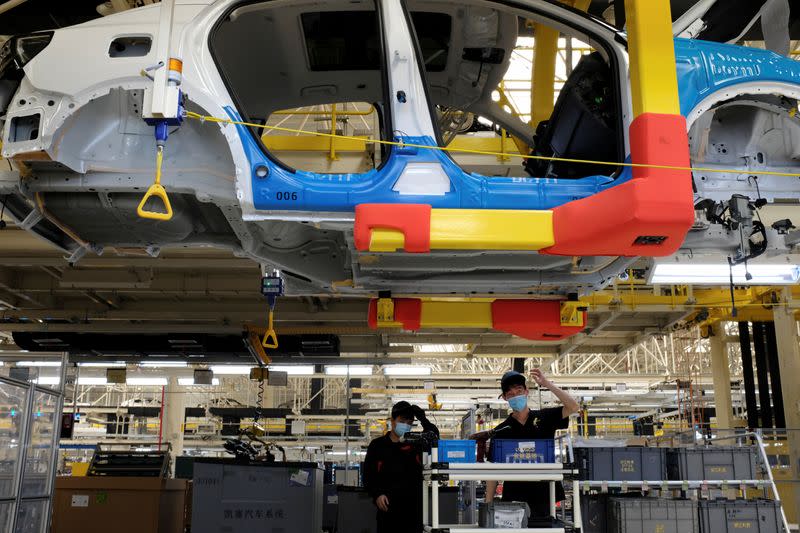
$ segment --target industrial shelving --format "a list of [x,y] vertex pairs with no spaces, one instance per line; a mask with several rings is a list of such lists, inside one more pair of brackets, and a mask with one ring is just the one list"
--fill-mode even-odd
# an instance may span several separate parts
[[[788,533],[790,529],[770,468],[763,441],[759,434],[747,432],[729,438],[744,439],[752,438],[757,444],[759,459],[766,475],[765,479],[718,480],[672,480],[612,481],[582,480],[577,479],[579,471],[573,468],[574,460],[571,444],[567,447],[569,463],[438,463],[438,449],[433,448],[430,454],[423,454],[423,514],[425,518],[424,529],[425,533],[478,533],[495,530],[510,533],[566,533],[569,529],[582,530],[582,521],[580,499],[582,494],[598,489],[602,492],[607,492],[611,489],[620,489],[621,493],[631,488],[645,493],[654,490],[698,490],[702,492],[712,489],[729,489],[753,487],[769,489],[773,500],[779,503],[784,533]],[[565,522],[565,527],[543,528],[496,529],[481,528],[474,524],[439,524],[438,484],[443,481],[479,481],[488,479],[503,481],[545,481],[550,483],[550,506],[551,516],[556,517],[555,483],[566,481],[571,483],[573,520],[571,524]],[[726,440],[730,437],[719,437],[717,441]]]
[[[488,531],[502,531],[506,533],[566,533],[568,527],[542,528],[481,528],[474,524],[450,524],[444,525],[439,523],[439,482],[444,481],[477,481],[491,479],[502,481],[532,481],[549,482],[551,515],[556,517],[556,483],[566,481],[572,482],[573,518],[572,528],[581,529],[580,498],[579,480],[574,479],[578,473],[567,464],[557,463],[438,463],[438,448],[433,448],[430,454],[424,454],[423,467],[423,517],[425,517],[424,529],[425,533],[482,533]],[[428,487],[432,488],[428,499]]]

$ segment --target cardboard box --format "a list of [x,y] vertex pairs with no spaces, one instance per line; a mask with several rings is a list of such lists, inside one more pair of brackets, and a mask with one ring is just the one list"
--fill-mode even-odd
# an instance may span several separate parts
[[190,482],[186,480],[126,477],[56,477],[51,533],[144,533],[182,533],[187,523],[187,505],[190,500]]

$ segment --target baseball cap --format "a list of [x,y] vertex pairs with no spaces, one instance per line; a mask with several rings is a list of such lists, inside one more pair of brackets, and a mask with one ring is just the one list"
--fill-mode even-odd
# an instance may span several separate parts
[[502,392],[505,393],[514,385],[526,385],[526,379],[524,375],[516,371],[512,370],[507,372],[502,376],[500,384]]
[[413,407],[409,402],[405,401],[399,401],[393,405],[391,412],[391,418],[393,419],[399,416],[406,416],[412,419],[414,419]]

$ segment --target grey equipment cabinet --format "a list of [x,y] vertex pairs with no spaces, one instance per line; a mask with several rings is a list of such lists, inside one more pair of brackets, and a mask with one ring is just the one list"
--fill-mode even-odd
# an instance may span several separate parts
[[197,459],[193,465],[192,533],[227,533],[231,531],[238,533],[320,533],[322,529],[323,493],[323,471],[316,463],[241,463],[226,459]]

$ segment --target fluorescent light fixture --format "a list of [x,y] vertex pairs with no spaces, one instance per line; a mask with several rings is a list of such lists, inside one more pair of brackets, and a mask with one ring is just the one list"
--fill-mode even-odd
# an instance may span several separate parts
[[58,385],[60,381],[59,376],[49,376],[45,377],[40,377],[35,380],[36,385]]
[[349,371],[349,376],[368,376],[373,374],[373,369],[372,365],[325,365],[325,374],[339,376],[347,376]]
[[108,385],[106,377],[79,377],[77,381],[77,385]]
[[[656,285],[681,284],[722,285],[730,285],[730,270],[727,263],[679,263],[657,262],[653,266],[648,283]],[[800,267],[796,264],[773,264],[750,262],[746,269],[744,264],[740,264],[733,267],[733,284],[738,285],[787,285],[797,283],[800,278]],[[745,277],[749,272],[751,279]]]
[[178,384],[182,386],[218,386],[220,383],[219,379],[215,378],[212,379],[212,385],[195,385],[194,378],[178,378]]
[[16,367],[60,367],[62,362],[51,361],[20,361],[16,363]]
[[388,366],[385,366],[383,370],[384,375],[391,376],[426,376],[431,375],[432,371],[431,367],[418,365],[392,365]]
[[127,363],[121,362],[86,362],[84,363],[78,363],[78,367],[87,367],[104,368],[121,367],[125,367]]
[[185,362],[169,362],[166,361],[162,362],[148,362],[140,363],[140,368],[184,368],[189,365]]
[[240,365],[216,365],[209,367],[215,375],[247,375],[249,376],[252,366]]
[[165,386],[169,383],[166,377],[129,377],[126,381],[126,385],[137,386]]
[[281,372],[285,372],[289,375],[313,375],[315,370],[314,365],[269,365],[268,367],[269,371]]

